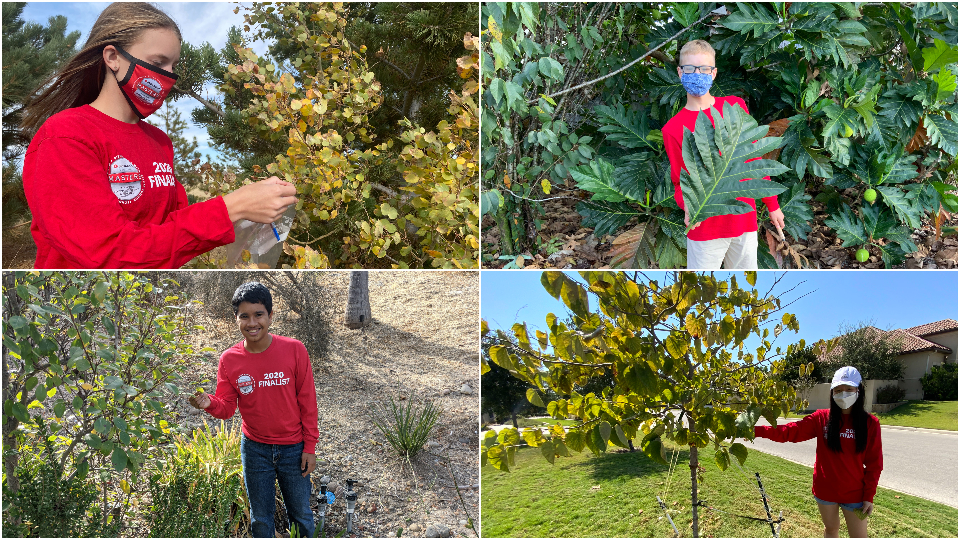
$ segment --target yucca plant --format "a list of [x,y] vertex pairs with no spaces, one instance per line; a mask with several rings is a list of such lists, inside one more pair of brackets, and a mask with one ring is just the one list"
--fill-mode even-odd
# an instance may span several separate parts
[[375,403],[370,406],[368,416],[372,422],[401,457],[412,460],[423,447],[442,413],[442,408],[438,405],[429,400],[419,401],[413,398],[393,400],[392,396],[387,398],[389,403]]
[[228,430],[222,420],[220,428],[215,434],[204,421],[204,429],[196,429],[190,437],[175,436],[176,451],[151,479],[153,521],[151,525],[151,537],[199,537],[220,536],[235,532],[244,518],[248,505],[243,485],[239,427]]

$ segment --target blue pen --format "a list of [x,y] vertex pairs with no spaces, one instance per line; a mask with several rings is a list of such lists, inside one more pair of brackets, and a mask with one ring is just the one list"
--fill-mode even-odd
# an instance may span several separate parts
[[274,234],[278,242],[280,241],[280,236],[276,228],[272,222],[271,223],[271,227]]

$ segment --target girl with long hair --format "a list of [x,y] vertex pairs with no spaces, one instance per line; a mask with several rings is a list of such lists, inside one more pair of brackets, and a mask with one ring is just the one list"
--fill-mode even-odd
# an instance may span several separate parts
[[142,120],[157,110],[174,86],[182,39],[177,23],[152,4],[116,2],[106,8],[94,24],[85,46],[56,74],[40,86],[34,98],[26,104],[22,127],[34,134],[24,159],[23,184],[32,215],[31,232],[37,246],[36,268],[177,268],[199,254],[234,241],[233,222],[243,219],[267,224],[279,218],[287,207],[296,202],[296,187],[275,177],[244,186],[223,196],[189,206],[184,188],[174,176],[173,144],[165,133]]
[[816,437],[817,441],[812,491],[824,525],[824,538],[839,538],[839,509],[842,509],[850,537],[867,537],[868,516],[874,511],[873,501],[882,469],[882,454],[880,424],[878,419],[864,410],[864,388],[860,374],[854,367],[846,366],[836,371],[832,380],[830,409],[820,409],[799,421],[777,426],[758,426],[754,428],[755,436],[779,442],[802,442]]

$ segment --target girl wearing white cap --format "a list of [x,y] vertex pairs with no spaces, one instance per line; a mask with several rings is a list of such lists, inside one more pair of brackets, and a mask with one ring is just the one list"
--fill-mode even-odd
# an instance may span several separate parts
[[873,502],[882,468],[882,454],[880,425],[878,419],[864,411],[864,389],[859,371],[850,365],[837,370],[832,380],[830,409],[820,409],[797,422],[783,424],[776,427],[758,426],[754,427],[755,436],[779,442],[802,442],[816,437],[817,441],[812,491],[824,524],[824,537],[839,537],[840,522],[838,509],[842,509],[850,537],[867,537],[867,517],[873,512]]

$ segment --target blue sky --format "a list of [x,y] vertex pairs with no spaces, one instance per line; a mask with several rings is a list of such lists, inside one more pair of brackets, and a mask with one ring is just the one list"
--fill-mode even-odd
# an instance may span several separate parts
[[[906,328],[943,319],[958,319],[958,273],[954,271],[900,271],[896,270],[844,271],[809,270],[787,272],[775,291],[786,291],[796,286],[794,291],[783,296],[782,301],[797,299],[804,293],[810,293],[785,310],[796,315],[800,328],[800,333],[784,332],[775,344],[784,347],[802,338],[809,344],[821,339],[837,336],[841,324],[871,323],[881,329]],[[549,295],[540,284],[540,271],[483,271],[481,275],[481,315],[491,327],[507,330],[516,322],[526,322],[531,336],[534,329],[546,330],[545,316],[551,312],[562,318],[567,314],[566,306]],[[759,271],[756,287],[765,293],[781,272]],[[644,272],[652,279],[665,283],[665,272]],[[748,287],[741,271],[735,274],[740,285]],[[717,279],[728,279],[730,272],[716,272]],[[584,282],[577,272],[566,272],[570,277]],[[596,310],[596,298],[591,295],[590,308]]]
[[[185,41],[197,46],[207,41],[217,50],[221,49],[226,43],[227,32],[231,26],[243,27],[243,9],[237,14],[232,13],[239,5],[233,2],[160,2],[156,4],[177,22]],[[78,48],[84,44],[92,26],[101,12],[111,2],[29,2],[24,10],[23,15],[24,20],[46,25],[50,16],[65,15],[68,23],[68,33],[77,30],[81,32]],[[191,126],[185,134],[189,140],[196,136],[201,154],[217,159],[220,155],[209,147],[206,129],[192,124],[190,112],[201,105],[191,98],[183,98],[175,102],[168,102],[168,106],[180,110],[182,118]],[[204,97],[210,99],[218,94],[211,85],[204,89]],[[265,53],[267,47],[262,43],[252,43],[254,50],[261,54]]]

